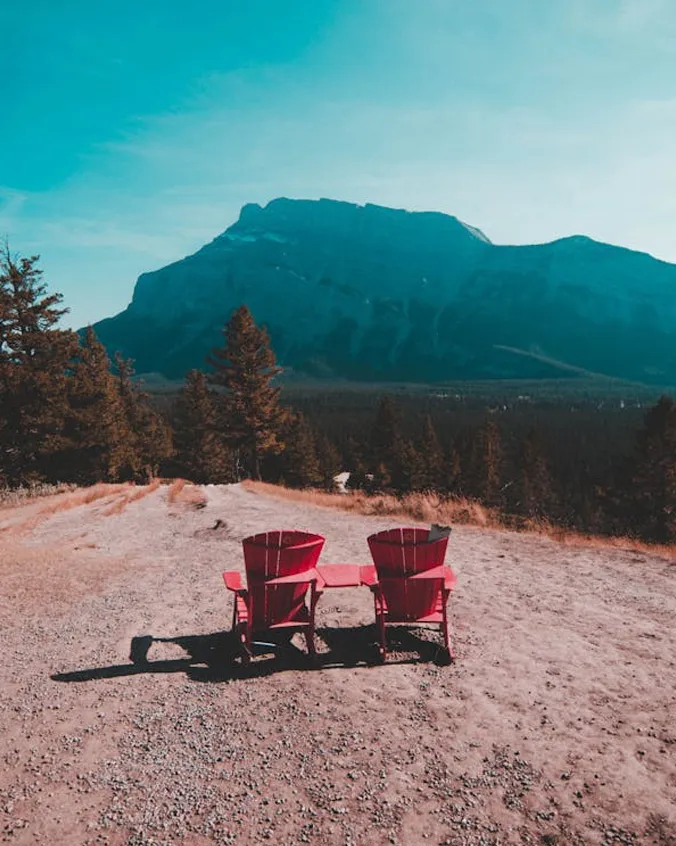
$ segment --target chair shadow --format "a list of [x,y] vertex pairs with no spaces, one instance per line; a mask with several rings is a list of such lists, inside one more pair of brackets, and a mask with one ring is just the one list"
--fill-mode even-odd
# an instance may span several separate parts
[[[319,628],[316,632],[329,648],[329,652],[320,654],[320,660],[326,668],[342,666],[373,665],[382,664],[378,647],[379,640],[376,626],[372,624],[367,626],[332,628]],[[432,662],[440,664],[448,663],[448,656],[442,644],[419,637],[415,630],[402,626],[388,626],[387,631],[388,655],[386,663],[390,665],[428,663]]]
[[[224,631],[201,635],[191,635],[167,638],[148,635],[134,636],[131,641],[129,663],[97,667],[52,674],[50,679],[60,682],[83,682],[144,674],[185,673],[191,680],[205,682],[222,682],[260,677],[290,670],[314,670],[373,665],[380,664],[375,625],[347,628],[322,628],[317,630],[318,638],[329,647],[328,651],[321,650],[314,660],[291,642],[290,636],[270,634],[268,643],[254,642],[254,659],[246,666],[239,661],[240,645],[230,631]],[[417,657],[389,658],[387,664],[411,664],[438,660],[440,646],[419,638],[406,629],[388,628],[388,641],[392,652],[418,652]],[[149,651],[154,643],[169,643],[177,645],[185,651],[186,657],[173,659],[149,660]],[[273,656],[261,661],[258,657],[271,652]]]

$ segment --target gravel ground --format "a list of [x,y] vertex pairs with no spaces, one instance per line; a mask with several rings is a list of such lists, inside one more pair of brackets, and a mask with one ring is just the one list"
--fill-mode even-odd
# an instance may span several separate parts
[[633,552],[562,546],[544,538],[460,527],[451,536],[448,559],[460,577],[450,608],[457,662],[445,666],[436,630],[392,630],[392,656],[385,666],[377,665],[371,596],[365,589],[330,590],[322,597],[318,615],[320,659],[316,668],[307,661],[301,638],[274,653],[258,654],[248,669],[237,665],[229,633],[231,600],[222,586],[221,570],[242,569],[241,538],[274,527],[317,531],[325,536],[324,563],[368,563],[367,534],[396,524],[264,497],[235,486],[207,486],[205,508],[181,497],[170,504],[166,486],[120,506],[129,489],[112,487],[88,503],[72,492],[0,511],[0,631],[5,652],[0,672],[0,837],[12,844],[293,844],[485,844],[676,844],[676,634],[676,566],[665,560]]

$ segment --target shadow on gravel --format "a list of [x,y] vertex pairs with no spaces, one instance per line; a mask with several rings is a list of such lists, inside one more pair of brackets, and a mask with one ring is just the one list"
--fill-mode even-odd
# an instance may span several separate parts
[[[206,682],[221,682],[239,679],[261,677],[288,670],[319,670],[380,664],[377,648],[375,626],[368,626],[317,630],[320,651],[315,660],[311,659],[304,650],[296,647],[289,638],[275,638],[274,642],[254,643],[254,658],[247,666],[239,661],[239,645],[230,632],[167,638],[145,635],[132,638],[130,652],[130,663],[98,667],[51,675],[52,680],[60,682],[82,682],[144,674],[184,672],[191,680]],[[394,628],[388,630],[389,654],[387,664],[411,664],[424,662],[447,663],[445,652],[438,644],[420,638],[408,630]],[[187,653],[185,658],[150,661],[148,654],[153,643],[169,643],[178,645]]]
[[[318,637],[329,647],[329,652],[320,653],[318,663],[321,668],[381,664],[377,642],[377,633],[374,625],[356,627],[322,628],[317,630]],[[442,645],[436,641],[429,640],[418,635],[426,630],[412,630],[408,628],[392,626],[387,629],[388,656],[387,665],[426,663],[449,664],[449,657]]]

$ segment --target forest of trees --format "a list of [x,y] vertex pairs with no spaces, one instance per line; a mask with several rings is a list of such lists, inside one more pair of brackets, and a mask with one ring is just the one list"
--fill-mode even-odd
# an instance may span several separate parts
[[676,406],[671,398],[663,396],[628,430],[627,417],[579,409],[572,415],[565,407],[471,408],[428,396],[348,398],[335,393],[309,397],[281,391],[275,380],[280,371],[266,333],[244,305],[233,313],[223,329],[223,344],[207,357],[204,371],[190,371],[177,398],[163,407],[142,391],[134,377],[133,363],[117,355],[112,362],[90,327],[81,335],[59,328],[62,297],[48,293],[35,257],[15,259],[6,246],[0,257],[0,486],[13,487],[40,482],[72,482],[83,485],[104,481],[145,482],[157,476],[181,476],[197,483],[227,483],[250,477],[291,486],[333,489],[335,474],[348,469],[350,487],[367,493],[429,491],[444,497],[468,497],[503,512],[506,523],[538,518],[591,533],[633,535],[652,542],[676,543]]

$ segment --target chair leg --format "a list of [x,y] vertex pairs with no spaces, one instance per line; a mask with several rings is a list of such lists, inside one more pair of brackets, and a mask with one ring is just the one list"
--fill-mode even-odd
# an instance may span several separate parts
[[316,645],[314,635],[314,626],[312,622],[305,628],[305,634],[308,653],[311,658],[314,659],[317,657]]
[[242,657],[242,661],[244,665],[248,665],[250,663],[252,656],[252,633],[248,621],[246,625],[241,631]]
[[317,658],[317,653],[315,641],[315,614],[318,601],[322,592],[317,590],[315,581],[311,583],[311,589],[310,608],[309,621],[305,631],[308,654],[313,660]]
[[236,597],[233,608],[232,629],[233,635],[239,643],[241,659],[243,664],[249,664],[252,656],[251,645],[251,634],[249,630],[249,626],[248,619],[245,623],[241,621],[238,614],[237,599]]
[[380,641],[380,655],[382,660],[385,661],[387,657],[387,643],[386,638],[385,615],[384,608],[382,607],[382,603],[378,604],[378,598],[375,596],[374,601],[376,618],[379,627]]
[[445,649],[448,652],[449,658],[452,662],[455,656],[450,641],[447,608],[445,604],[444,606],[442,628],[443,637]]

